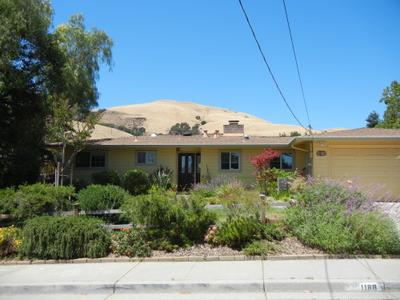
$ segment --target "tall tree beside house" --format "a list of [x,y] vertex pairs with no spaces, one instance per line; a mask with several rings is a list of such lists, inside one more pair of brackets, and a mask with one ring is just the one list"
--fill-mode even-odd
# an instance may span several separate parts
[[377,126],[380,122],[380,118],[378,113],[376,111],[372,111],[368,116],[366,120],[367,124],[366,125],[367,128],[373,128]]
[[367,122],[367,127],[371,128],[375,127],[384,128],[400,128],[400,83],[396,81],[392,81],[389,87],[386,87],[383,92],[382,98],[379,100],[386,105],[386,109],[383,116],[382,120],[379,119],[379,115],[374,111],[370,114],[366,120]]
[[26,182],[31,183],[38,179],[41,155],[44,149],[45,119],[51,113],[48,108],[49,90],[57,86],[61,82],[59,74],[63,63],[53,36],[48,31],[52,17],[52,10],[48,1],[42,0],[0,0],[0,129],[0,187],[16,185]]
[[54,104],[67,99],[69,106],[79,111],[73,114],[75,120],[85,120],[91,109],[97,105],[98,93],[96,87],[100,64],[104,63],[111,66],[111,53],[112,41],[105,33],[96,29],[89,31],[85,30],[82,16],[73,16],[69,23],[58,27],[54,32],[50,31],[53,11],[48,0],[0,0],[0,148],[0,187],[33,182],[38,179],[42,154],[45,150],[45,140],[53,137],[47,124],[61,123],[54,120],[56,113],[51,109],[58,106]]
[[53,113],[48,123],[48,140],[51,142],[60,143],[61,147],[52,148],[56,162],[58,173],[61,177],[60,183],[64,184],[65,169],[70,168],[70,183],[72,183],[73,175],[71,165],[76,155],[85,148],[87,144],[95,125],[99,119],[99,114],[90,110],[97,105],[98,91],[95,83],[99,76],[100,64],[104,63],[111,68],[112,60],[112,41],[104,32],[97,29],[86,31],[84,24],[84,20],[81,15],[71,16],[69,23],[60,25],[56,29],[54,34],[61,52],[65,58],[65,65],[63,69],[63,76],[65,84],[61,91],[52,95],[53,103]]

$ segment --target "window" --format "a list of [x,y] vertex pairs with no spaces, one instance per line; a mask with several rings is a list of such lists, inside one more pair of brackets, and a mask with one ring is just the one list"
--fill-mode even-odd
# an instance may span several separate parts
[[93,154],[92,152],[91,157],[91,167],[105,167],[105,154],[103,153],[99,153]]
[[293,154],[291,153],[283,153],[280,155],[281,156],[274,159],[270,162],[270,167],[273,168],[288,170],[294,169],[293,168]]
[[221,152],[220,161],[220,166],[221,170],[239,170],[240,168],[240,153],[238,152]]
[[82,151],[84,152],[79,152],[76,157],[76,167],[81,168],[87,168],[94,167],[92,168],[101,167],[105,167],[105,153]]
[[155,152],[153,151],[140,151],[136,153],[136,163],[140,165],[154,165],[155,163]]
[[86,168],[90,167],[90,152],[79,152],[76,157],[76,167],[81,167],[83,168],[88,167]]

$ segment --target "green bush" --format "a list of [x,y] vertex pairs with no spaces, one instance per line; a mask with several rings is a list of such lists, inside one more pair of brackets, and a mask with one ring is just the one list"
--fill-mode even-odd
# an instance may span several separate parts
[[110,233],[103,227],[103,223],[99,220],[94,218],[73,216],[71,217],[57,217],[43,216],[28,220],[23,230],[23,239],[20,251],[21,255],[31,258],[52,259],[69,259],[87,257],[105,257],[108,253],[110,242]]
[[149,176],[144,172],[140,170],[128,170],[124,175],[122,179],[122,184],[123,188],[127,190],[130,194],[134,195],[138,195],[147,193],[149,190],[151,185],[150,183]]
[[251,242],[255,240],[261,240],[264,236],[263,229],[262,225],[257,218],[249,216],[236,215],[228,218],[225,222],[221,224],[216,233],[215,239],[215,243],[228,246],[234,249],[241,249]]
[[110,184],[111,185],[120,185],[120,178],[118,173],[114,171],[110,170],[105,170],[107,171],[103,171],[97,172],[92,174],[92,182],[93,184],[106,185]]
[[161,189],[151,188],[149,195],[140,195],[132,198],[125,202],[122,208],[124,212],[124,216],[133,222],[133,224],[143,226],[146,230],[151,241],[152,249],[158,249],[171,250],[178,246],[182,246],[202,241],[204,235],[209,225],[213,223],[215,219],[215,215],[204,208],[204,203],[192,198],[183,198],[176,199],[173,194]]
[[158,169],[153,172],[150,176],[150,180],[151,184],[164,189],[170,189],[172,186],[172,180],[173,172],[170,168],[160,166]]
[[151,249],[148,240],[146,231],[142,228],[133,228],[128,230],[124,230],[117,232],[112,235],[112,239],[111,248],[112,252],[118,255],[124,255],[130,257],[147,257],[151,256]]
[[286,236],[286,233],[281,226],[276,225],[278,224],[271,223],[267,223],[262,225],[263,235],[264,238],[270,241],[276,240],[279,241],[283,240]]
[[331,253],[394,254],[400,253],[400,238],[392,220],[382,214],[375,211],[371,200],[353,185],[349,185],[323,180],[312,180],[298,192],[298,205],[286,209],[286,223],[290,230],[301,240],[306,244],[319,248]]
[[77,200],[79,203],[81,209],[86,211],[97,210],[102,210],[115,209],[119,208],[126,199],[131,196],[125,190],[118,186],[110,185],[91,185],[86,188],[80,191],[77,195]]
[[12,217],[18,221],[22,221],[36,216],[53,214],[60,211],[72,209],[72,198],[75,192],[74,187],[70,186],[60,186],[56,187],[50,184],[42,184],[38,183],[38,184],[19,186],[17,191],[13,191],[10,189],[3,190],[0,193],[0,207],[3,213],[10,213]]
[[261,241],[257,240],[252,242],[246,246],[243,250],[244,254],[247,256],[262,256],[264,257],[271,253],[273,253],[277,251],[277,249],[276,245],[270,242],[266,241]]

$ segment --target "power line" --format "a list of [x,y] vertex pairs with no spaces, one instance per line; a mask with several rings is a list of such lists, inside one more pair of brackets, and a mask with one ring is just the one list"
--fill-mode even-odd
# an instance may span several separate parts
[[293,53],[296,66],[299,83],[300,84],[303,101],[305,108],[308,122],[308,126],[310,130],[312,129],[310,119],[309,112],[305,95],[299,67],[297,56],[296,52],[293,38],[290,24],[286,5],[285,0],[282,0],[283,2],[284,9],[288,28]]
[[308,130],[300,121],[297,117],[287,101],[274,75],[263,51],[256,35],[255,32],[244,7],[241,0],[238,0],[243,13],[249,27],[252,33],[252,35],[257,45],[259,51],[265,64],[272,79],[280,95],[287,107],[290,112],[299,125],[303,127],[306,130]]

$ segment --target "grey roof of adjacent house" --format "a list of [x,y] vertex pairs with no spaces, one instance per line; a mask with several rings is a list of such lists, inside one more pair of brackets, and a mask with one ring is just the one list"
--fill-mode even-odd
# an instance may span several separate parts
[[224,136],[212,137],[214,136],[205,137],[200,135],[190,136],[168,135],[160,135],[156,136],[143,136],[122,138],[102,140],[97,141],[93,143],[94,145],[105,146],[182,146],[249,146],[276,146],[285,147],[289,146],[294,139],[294,137],[268,137],[252,136],[248,137],[240,136]]
[[326,132],[318,134],[311,136],[306,136],[298,137],[298,140],[323,139],[400,139],[400,129],[395,129],[373,128],[360,128],[356,129],[344,130],[330,132]]

